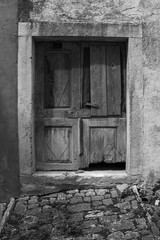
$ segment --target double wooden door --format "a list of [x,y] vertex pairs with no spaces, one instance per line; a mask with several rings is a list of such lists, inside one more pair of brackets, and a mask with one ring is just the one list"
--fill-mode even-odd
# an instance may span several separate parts
[[126,156],[126,59],[126,53],[125,44],[121,43],[79,42],[66,42],[54,41],[52,42],[37,42],[35,52],[35,138],[36,164],[37,170],[74,170],[87,167],[92,163],[104,162],[108,163],[125,162]]

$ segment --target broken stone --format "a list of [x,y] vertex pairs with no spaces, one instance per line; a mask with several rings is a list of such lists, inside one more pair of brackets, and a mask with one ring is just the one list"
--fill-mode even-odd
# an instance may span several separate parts
[[126,190],[128,188],[128,184],[120,184],[115,187],[121,192],[119,193],[123,193],[125,189]]
[[146,220],[143,218],[138,218],[140,219],[137,218],[135,219],[137,223],[137,227],[139,230],[146,229],[147,229],[147,227]]

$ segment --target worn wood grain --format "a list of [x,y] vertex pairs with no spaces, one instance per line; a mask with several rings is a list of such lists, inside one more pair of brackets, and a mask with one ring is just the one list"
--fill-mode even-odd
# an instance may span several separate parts
[[121,115],[121,75],[120,56],[120,47],[118,46],[107,46],[106,49],[107,76],[107,95],[108,111],[108,115],[112,116],[117,115]]
[[91,114],[94,116],[106,116],[107,114],[107,108],[106,89],[106,76],[105,57],[105,46],[101,45],[97,45],[99,46],[91,46],[90,49],[90,68],[91,88],[91,102],[99,106],[99,108],[91,108]]
[[71,52],[69,51],[46,51],[45,56],[45,94],[44,98],[45,102],[45,107],[48,108],[62,108],[70,107],[71,103],[71,75],[70,77],[71,71]]
[[112,163],[116,162],[116,128],[100,128],[98,125],[97,128],[90,128],[90,162],[93,163],[103,162],[108,163]]

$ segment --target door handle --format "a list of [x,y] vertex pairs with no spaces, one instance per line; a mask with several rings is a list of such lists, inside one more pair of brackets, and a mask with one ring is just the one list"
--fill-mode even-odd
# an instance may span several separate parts
[[99,105],[95,103],[93,103],[87,102],[85,105],[85,107],[89,107],[96,108],[98,109],[99,107]]

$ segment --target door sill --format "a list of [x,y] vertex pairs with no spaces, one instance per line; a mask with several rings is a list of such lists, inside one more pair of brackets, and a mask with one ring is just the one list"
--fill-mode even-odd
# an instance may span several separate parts
[[68,177],[74,177],[76,176],[84,178],[92,177],[96,178],[103,177],[120,178],[123,178],[128,176],[128,175],[125,170],[99,170],[89,171],[80,170],[76,171],[38,171],[33,174],[33,176],[37,176],[38,177],[42,176],[42,177],[63,178],[67,176]]

